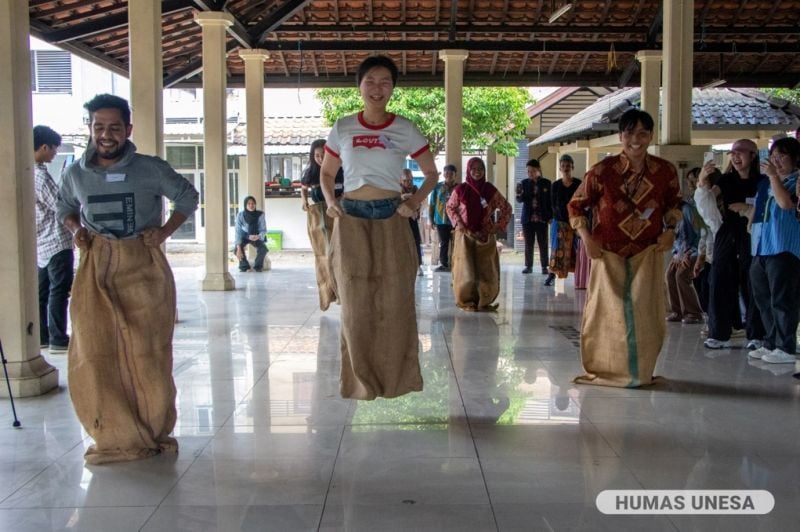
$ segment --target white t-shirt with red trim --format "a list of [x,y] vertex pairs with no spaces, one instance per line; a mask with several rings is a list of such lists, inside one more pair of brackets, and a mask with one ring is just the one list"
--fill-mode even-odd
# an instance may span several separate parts
[[344,176],[344,192],[356,190],[366,184],[383,189],[401,192],[401,179],[406,155],[415,158],[429,149],[428,141],[414,124],[401,116],[392,114],[386,123],[379,125],[366,124],[361,113],[340,118],[333,126],[325,145],[325,151],[341,160]]

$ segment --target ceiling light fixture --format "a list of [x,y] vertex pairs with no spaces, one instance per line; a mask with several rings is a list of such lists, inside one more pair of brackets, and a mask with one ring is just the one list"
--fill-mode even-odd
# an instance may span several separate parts
[[548,20],[549,23],[553,23],[562,16],[572,9],[574,6],[572,2],[567,2],[558,9],[552,13]]

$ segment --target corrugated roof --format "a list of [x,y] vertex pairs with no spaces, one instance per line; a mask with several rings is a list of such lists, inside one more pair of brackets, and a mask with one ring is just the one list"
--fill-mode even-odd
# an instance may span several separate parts
[[[800,123],[800,107],[789,103],[785,100],[774,98],[756,89],[737,89],[715,88],[713,89],[693,89],[692,98],[693,129],[699,130],[722,129],[750,129],[754,128],[773,129],[793,129]],[[569,142],[579,139],[601,136],[617,130],[616,123],[620,115],[632,107],[638,107],[641,99],[641,88],[631,88],[619,90],[602,98],[534,140],[530,145],[538,145],[557,142]]]

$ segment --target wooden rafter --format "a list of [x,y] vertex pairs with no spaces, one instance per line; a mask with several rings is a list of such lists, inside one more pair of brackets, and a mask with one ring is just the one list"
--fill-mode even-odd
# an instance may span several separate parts
[[548,69],[548,75],[551,75],[559,58],[560,54],[561,53],[558,52],[554,53],[553,58],[550,65]]

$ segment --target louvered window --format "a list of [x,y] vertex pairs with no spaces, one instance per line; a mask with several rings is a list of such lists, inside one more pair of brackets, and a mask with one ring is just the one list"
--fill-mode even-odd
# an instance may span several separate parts
[[62,51],[36,50],[31,52],[32,91],[38,93],[61,93],[72,94],[71,76],[72,74],[70,52]]

